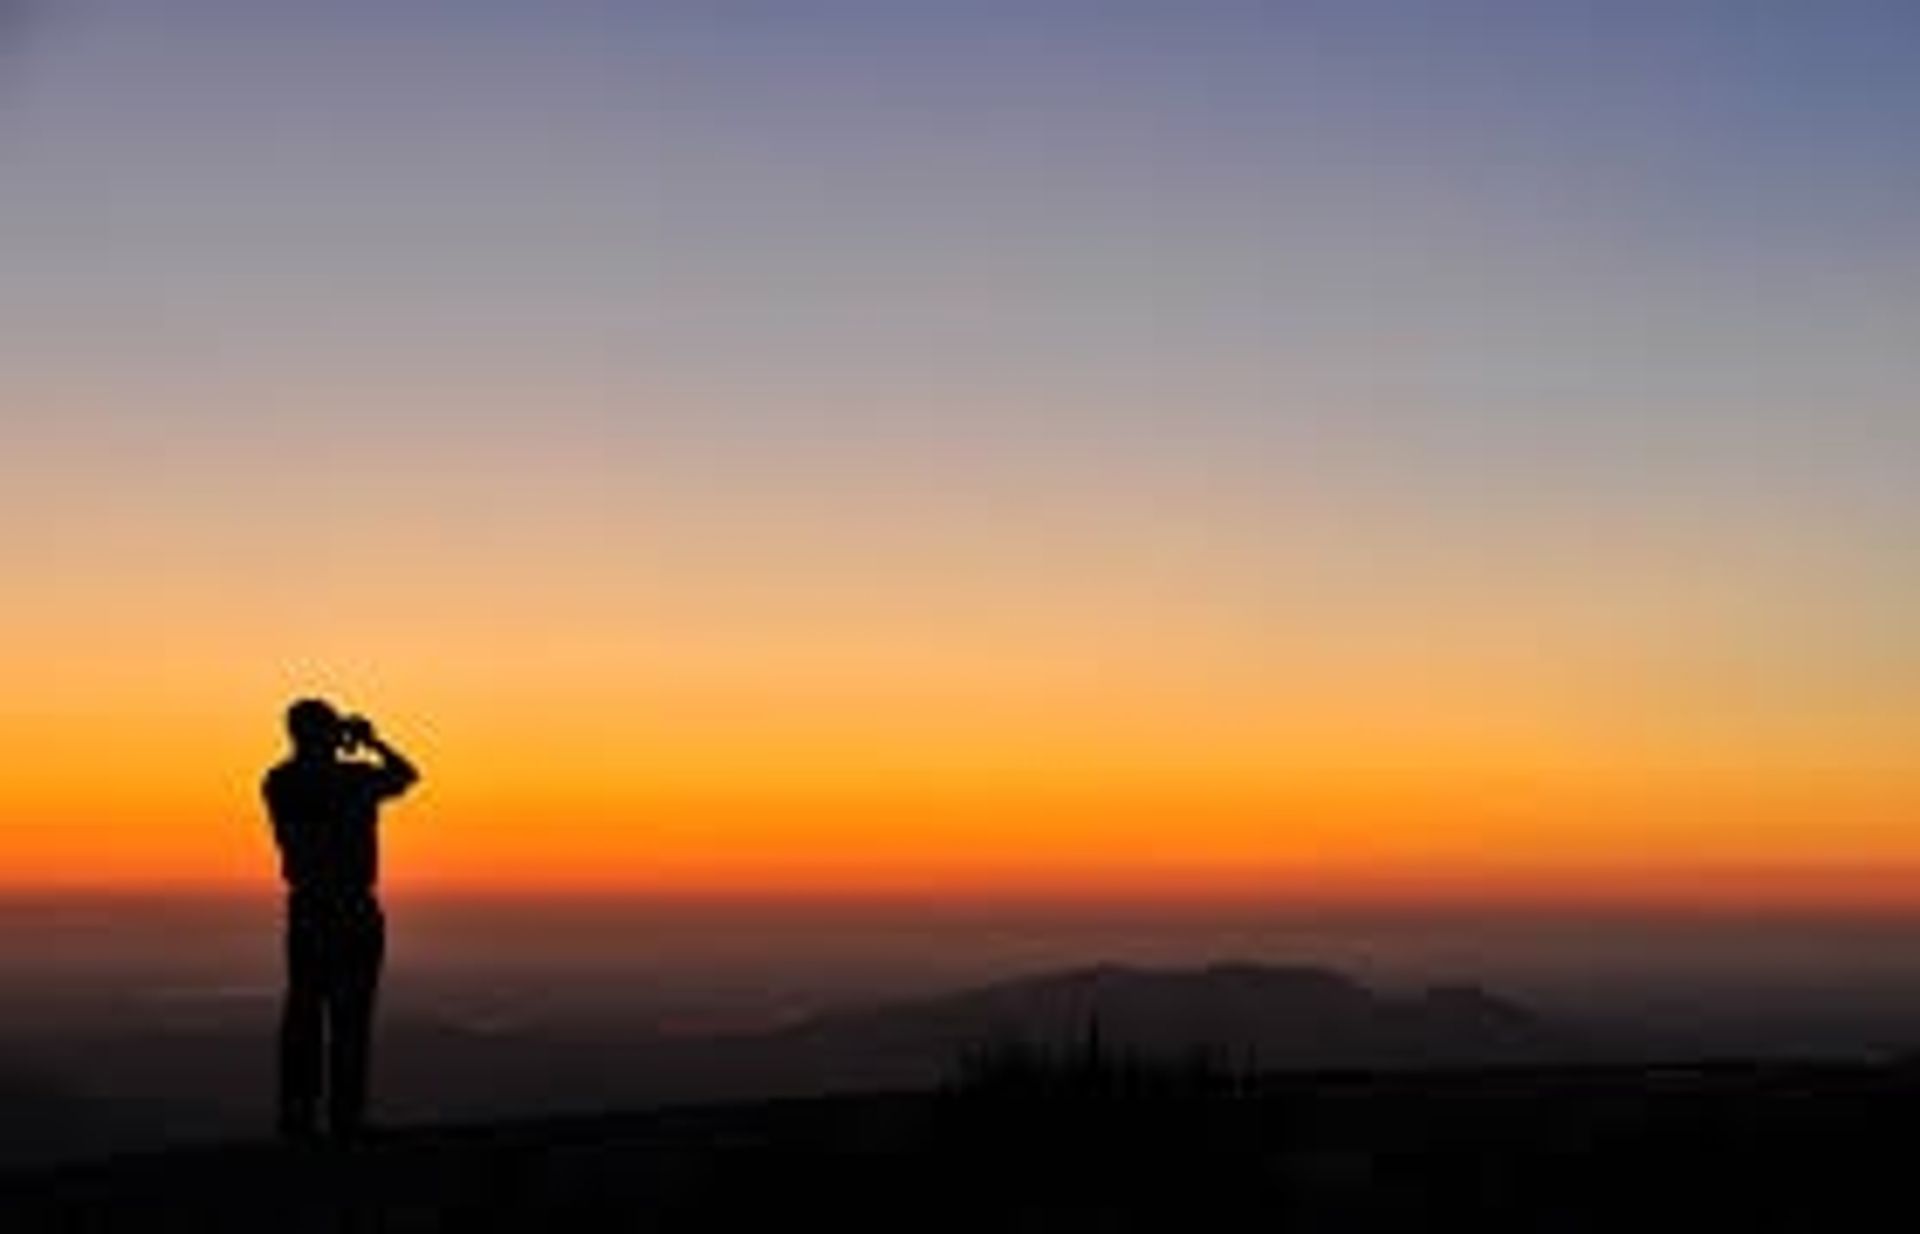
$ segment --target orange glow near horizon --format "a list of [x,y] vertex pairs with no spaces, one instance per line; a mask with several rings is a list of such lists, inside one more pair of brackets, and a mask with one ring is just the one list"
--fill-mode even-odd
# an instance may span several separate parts
[[[1653,907],[1890,907],[1920,902],[1920,838],[1906,825],[1917,784],[1894,750],[1848,730],[1844,762],[1835,741],[1752,717],[1738,729],[1631,711],[1592,681],[1575,713],[1517,678],[1482,677],[1477,693],[1435,675],[1396,694],[1379,680],[1363,696],[1296,673],[1292,690],[1145,661],[1129,680],[1082,645],[1083,660],[991,681],[978,647],[905,673],[901,662],[841,657],[832,673],[799,653],[789,662],[687,658],[676,675],[657,663],[566,665],[559,651],[519,668],[497,659],[483,680],[468,680],[416,649],[421,667],[340,695],[368,708],[428,772],[416,796],[390,807],[385,830],[386,883],[396,891],[936,901],[1004,897],[1035,901],[1377,906],[1451,904],[1522,908],[1574,902]],[[0,833],[8,858],[0,890],[271,887],[273,860],[254,785],[280,751],[277,707],[302,685],[134,664],[138,648],[126,648],[132,702],[76,690],[0,732],[15,756]],[[104,687],[115,657],[94,660]]]
[[370,711],[427,772],[416,796],[389,809],[385,870],[393,889],[784,896],[1408,903],[1920,904],[1920,783],[1906,712],[1871,672],[1798,669],[1773,654],[1746,607],[1794,620],[1804,608],[1755,602],[1765,577],[1722,596],[1657,561],[1614,563],[1605,610],[1535,563],[1440,587],[1409,557],[1375,580],[1304,554],[1296,604],[1238,598],[1219,546],[1159,557],[1153,566],[1050,579],[1007,532],[1011,572],[899,577],[886,559],[797,582],[757,558],[612,576],[583,563],[509,585],[456,560],[397,571],[392,548],[360,529],[370,562],[306,602],[302,572],[269,555],[242,581],[205,567],[97,576],[80,596],[33,596],[1,656],[13,691],[0,720],[10,765],[0,806],[1,888],[271,886],[274,870],[255,785],[281,751],[279,708],[312,689]]

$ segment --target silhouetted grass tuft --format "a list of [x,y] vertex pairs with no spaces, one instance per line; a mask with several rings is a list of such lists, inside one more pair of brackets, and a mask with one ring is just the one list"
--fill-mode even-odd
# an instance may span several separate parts
[[1271,1161],[1281,1148],[1278,1103],[1256,1093],[1252,1072],[1233,1067],[1218,1051],[1194,1051],[1175,1057],[1157,1057],[1110,1047],[1093,1021],[1080,1041],[1055,1046],[1014,1037],[982,1044],[961,1054],[940,1098],[936,1137],[959,1196],[1029,1196],[1046,1213],[1086,1215],[1125,1194],[1131,1208],[1141,1204],[1190,1216],[1216,1207],[1243,1208],[1250,1188],[1272,1186]]

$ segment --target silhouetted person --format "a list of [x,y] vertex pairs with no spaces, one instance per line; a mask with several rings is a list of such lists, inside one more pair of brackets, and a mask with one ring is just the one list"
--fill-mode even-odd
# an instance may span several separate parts
[[341,715],[327,702],[309,698],[292,704],[285,718],[294,753],[267,774],[263,787],[288,891],[285,937],[287,984],[279,1042],[279,1127],[284,1136],[301,1140],[315,1134],[324,1075],[329,1129],[335,1138],[353,1138],[364,1126],[372,1015],[384,950],[384,919],[375,894],[378,870],[377,824],[380,804],[412,787],[419,775],[411,763],[377,736],[368,720]]

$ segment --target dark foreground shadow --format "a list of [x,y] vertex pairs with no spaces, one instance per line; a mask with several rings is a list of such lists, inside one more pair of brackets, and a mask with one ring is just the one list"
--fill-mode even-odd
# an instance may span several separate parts
[[169,1231],[684,1230],[1010,1230],[1615,1231],[1625,1229],[1902,1229],[1913,1209],[1907,1131],[1920,1091],[1913,1072],[1887,1067],[1757,1065],[1235,1078],[1226,1072],[1003,1058],[982,1064],[943,1093],[832,1098],[461,1129],[416,1129],[347,1149],[254,1146],[201,1150],[13,1176],[0,1182],[0,1229]]

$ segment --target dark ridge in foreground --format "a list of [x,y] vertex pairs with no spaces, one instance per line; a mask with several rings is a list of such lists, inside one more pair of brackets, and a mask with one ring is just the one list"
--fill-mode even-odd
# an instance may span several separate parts
[[13,1175],[0,1182],[0,1227],[9,1231],[680,1230],[1147,1230],[1260,1228],[1313,1231],[1903,1228],[1919,1203],[1908,1185],[1911,1119],[1920,1095],[1920,1071],[1883,1065],[1725,1063],[1682,1067],[1545,1068],[1266,1076],[1138,1083],[1125,1066],[1070,1083],[955,1085],[936,1093],[839,1097],[482,1126],[408,1129],[353,1150],[290,1150],[266,1145],[211,1148]]

